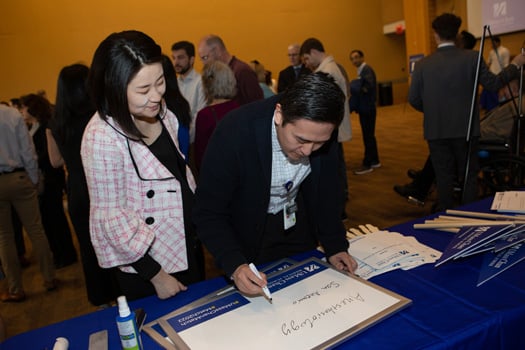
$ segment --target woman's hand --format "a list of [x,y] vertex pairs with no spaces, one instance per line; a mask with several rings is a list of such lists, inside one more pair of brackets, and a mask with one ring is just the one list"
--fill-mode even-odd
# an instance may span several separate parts
[[186,291],[187,287],[162,269],[150,280],[154,287],[156,291],[157,295],[160,299],[166,299],[171,297],[175,295],[181,291]]

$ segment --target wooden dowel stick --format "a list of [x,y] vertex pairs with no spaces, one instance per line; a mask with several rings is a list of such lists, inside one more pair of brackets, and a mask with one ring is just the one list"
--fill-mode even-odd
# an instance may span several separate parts
[[466,216],[482,218],[493,219],[501,219],[520,220],[524,220],[525,216],[521,215],[517,215],[515,216],[511,215],[497,214],[485,213],[468,211],[452,210],[450,209],[445,211],[448,214],[462,216]]
[[435,230],[439,231],[453,233],[457,233],[461,230],[458,228],[439,228]]
[[467,226],[488,226],[507,225],[511,225],[512,223],[508,221],[493,221],[489,223],[482,223],[474,221],[465,221],[463,222],[456,221],[452,222],[430,223],[414,224],[413,227],[415,229],[438,228],[457,228]]
[[489,223],[493,221],[492,220],[484,219],[479,219],[469,218],[454,216],[439,216],[437,219],[437,221],[461,221],[470,220],[468,221],[487,222]]

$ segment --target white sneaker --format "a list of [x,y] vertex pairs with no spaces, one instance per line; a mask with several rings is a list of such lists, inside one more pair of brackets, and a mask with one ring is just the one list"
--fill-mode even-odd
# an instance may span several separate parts
[[354,174],[357,175],[361,175],[369,173],[373,171],[374,169],[372,167],[368,167],[364,166],[355,170],[354,169]]
[[382,166],[380,162],[379,162],[375,164],[373,164],[372,163],[371,168],[380,168]]

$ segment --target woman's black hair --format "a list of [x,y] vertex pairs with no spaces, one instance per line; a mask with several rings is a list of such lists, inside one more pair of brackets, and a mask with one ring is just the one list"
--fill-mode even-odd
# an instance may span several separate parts
[[179,89],[176,73],[171,60],[168,56],[162,54],[162,63],[166,85],[166,90],[164,96],[167,108],[175,114],[178,120],[179,124],[188,128],[190,127],[191,117],[190,107],[188,101],[184,98]]
[[142,133],[136,127],[130,114],[127,96],[127,87],[130,82],[144,65],[161,62],[162,58],[161,48],[152,38],[141,32],[132,30],[111,34],[101,43],[95,52],[91,66],[89,78],[89,89],[96,108],[102,118],[112,117],[127,135],[139,139],[143,137]]
[[29,94],[21,97],[21,105],[27,107],[27,112],[34,117],[35,117],[40,124],[45,125],[51,119],[52,115],[52,107],[49,101],[45,97],[35,94]]
[[78,136],[73,134],[79,129],[74,126],[82,123],[81,131],[95,112],[95,109],[89,97],[87,89],[87,80],[89,73],[89,69],[86,65],[80,64],[74,64],[65,67],[60,71],[57,84],[57,90],[54,115],[54,122],[56,132],[62,144],[67,145],[74,138]]

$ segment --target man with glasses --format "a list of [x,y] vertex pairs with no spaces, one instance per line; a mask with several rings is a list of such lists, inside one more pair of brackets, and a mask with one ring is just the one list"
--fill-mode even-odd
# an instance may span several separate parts
[[217,60],[222,61],[230,67],[234,73],[237,83],[237,94],[236,99],[240,105],[263,99],[263,92],[259,84],[257,77],[255,73],[248,64],[240,60],[228,52],[222,39],[218,36],[210,34],[201,39],[198,46],[198,53],[204,65],[205,63]]
[[300,44],[291,44],[288,48],[288,58],[290,62],[290,65],[279,73],[277,89],[278,93],[282,92],[294,83],[301,75],[310,73],[311,71],[302,64],[300,53]]

